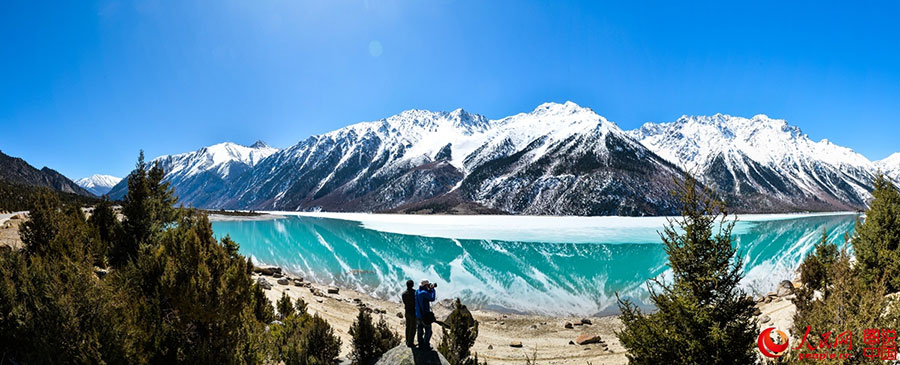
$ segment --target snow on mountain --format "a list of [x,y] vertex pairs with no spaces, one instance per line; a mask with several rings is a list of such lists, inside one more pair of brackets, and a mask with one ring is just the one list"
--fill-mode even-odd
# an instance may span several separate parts
[[814,142],[798,128],[790,125],[784,120],[758,115],[748,119],[721,114],[710,116],[684,116],[671,123],[648,123],[629,134],[662,157],[705,178],[709,184],[731,195],[731,200],[740,201],[745,209],[757,207],[767,210],[819,210],[864,208],[870,196],[874,165],[864,156],[825,140]]
[[[533,111],[493,121],[458,109],[450,113],[410,110],[378,121],[359,123],[319,136],[314,136],[275,154],[238,178],[216,206],[262,209],[372,211],[386,210],[447,211],[464,204],[469,209],[535,214],[658,214],[674,212],[674,201],[660,182],[669,182],[678,170],[634,141],[612,123],[586,108],[568,102],[543,104]],[[635,167],[630,171],[621,164],[626,161]]]
[[[233,176],[240,175],[259,163],[267,157],[275,153],[279,149],[270,147],[261,140],[248,147],[230,142],[226,142],[202,148],[196,151],[172,155],[166,155],[155,158],[149,163],[150,167],[157,164],[166,172],[165,180],[170,183],[181,200],[187,204],[203,206],[226,187],[226,181]],[[127,191],[127,184],[123,181],[110,190],[109,195],[114,198],[121,198]]]
[[892,178],[895,182],[900,183],[900,152],[893,154],[885,159],[881,160],[875,162],[875,166],[888,177]]
[[97,196],[101,196],[107,193],[117,184],[123,179],[121,178],[109,175],[95,174],[94,175],[76,180],[75,181],[76,184],[84,188]]
[[[447,113],[412,109],[380,120],[354,124],[328,133],[312,136],[282,151],[258,143],[248,147],[226,142],[192,152],[156,158],[183,203],[200,207],[279,210],[376,211],[423,213],[490,213],[580,215],[654,215],[677,214],[678,201],[670,194],[673,180],[682,176],[683,168],[691,170],[720,192],[736,212],[783,212],[803,210],[841,210],[865,208],[876,165],[851,150],[824,140],[816,143],[786,121],[758,115],[748,119],[724,115],[683,117],[672,123],[648,123],[635,131],[625,131],[590,109],[570,102],[542,104],[532,111],[494,120],[459,109]],[[900,155],[877,163],[885,171],[899,171]],[[123,182],[112,191],[124,195]]]

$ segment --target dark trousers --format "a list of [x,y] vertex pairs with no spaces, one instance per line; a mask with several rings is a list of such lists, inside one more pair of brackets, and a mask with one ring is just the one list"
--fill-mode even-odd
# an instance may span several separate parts
[[423,319],[419,318],[417,321],[417,337],[419,346],[425,348],[430,348],[430,339],[432,335],[432,329],[430,323],[426,323]]
[[406,326],[405,330],[407,344],[411,347],[415,345],[417,319],[416,321],[415,313],[405,313]]

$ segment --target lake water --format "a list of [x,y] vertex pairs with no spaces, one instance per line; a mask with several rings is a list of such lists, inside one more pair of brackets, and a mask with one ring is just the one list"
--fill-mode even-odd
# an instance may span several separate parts
[[[616,313],[615,292],[646,305],[647,299],[646,280],[667,273],[666,256],[658,234],[666,222],[666,218],[472,216],[466,217],[348,214],[321,214],[314,216],[290,216],[273,220],[212,222],[216,236],[229,235],[240,244],[240,251],[259,264],[277,265],[312,281],[352,288],[384,299],[397,300],[406,280],[427,278],[438,283],[438,299],[459,297],[470,306],[503,311],[555,315]],[[746,275],[742,284],[750,293],[764,293],[773,290],[779,281],[793,278],[795,269],[821,236],[823,229],[827,230],[831,241],[844,243],[843,234],[852,233],[857,214],[741,216],[734,231],[735,244],[741,249]]]

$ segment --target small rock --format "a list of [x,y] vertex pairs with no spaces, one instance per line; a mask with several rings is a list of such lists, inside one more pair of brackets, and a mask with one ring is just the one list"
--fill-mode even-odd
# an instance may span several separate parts
[[756,303],[760,303],[764,302],[765,298],[766,297],[761,296],[755,299],[755,301]]
[[94,268],[94,272],[99,279],[103,279],[108,273],[108,271],[107,269],[103,269],[95,266]]
[[763,315],[763,316],[759,318],[759,322],[762,323],[767,323],[771,321],[771,319],[769,315]]
[[772,297],[766,297],[766,298],[764,302],[766,303],[770,303],[772,301]]
[[355,303],[361,303],[361,299],[359,298],[354,298],[351,300]]
[[773,298],[777,296],[777,293],[775,292],[769,292],[766,297]]
[[537,325],[532,325],[531,328],[533,329],[537,329]]
[[588,319],[584,318],[586,319],[581,319],[581,323],[585,325],[592,325],[592,321]]
[[325,301],[321,298],[316,298],[316,300],[318,303],[322,303]]
[[568,329],[572,329],[573,328],[573,324],[570,322],[566,322],[564,326],[564,328]]
[[275,278],[282,278],[283,276],[284,275],[280,272],[276,272],[271,275]]
[[569,341],[569,345],[575,345],[575,342],[571,340]]
[[762,312],[761,312],[760,308],[755,308],[754,311],[753,315],[755,316],[759,316]]
[[289,285],[290,283],[291,282],[287,279],[285,278],[281,278],[277,280],[277,283],[280,285]]
[[505,325],[505,322],[500,321],[502,322],[498,323],[501,325]]
[[583,334],[576,338],[575,343],[579,344],[580,345],[593,344],[600,343],[601,341],[601,337],[597,335]]
[[404,318],[404,314],[401,312],[399,312],[395,315],[397,315],[397,317],[402,319]]
[[487,349],[489,350],[493,350],[493,346],[491,345],[489,345]]
[[520,341],[514,341],[510,343],[509,346],[515,348],[522,348],[523,346],[522,342]]
[[335,287],[331,287],[327,288],[327,293],[330,294],[338,294],[339,292],[339,288]]
[[295,286],[302,286],[303,284],[303,283],[302,279],[293,279],[293,282]]
[[589,347],[585,347],[584,350],[587,350],[585,351],[592,349]]

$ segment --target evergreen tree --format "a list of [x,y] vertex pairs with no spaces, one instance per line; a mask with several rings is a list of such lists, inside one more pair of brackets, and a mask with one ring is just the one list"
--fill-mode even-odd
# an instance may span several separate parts
[[124,235],[112,249],[112,260],[114,265],[121,265],[135,257],[141,245],[148,243],[152,235],[159,233],[168,225],[174,222],[177,217],[177,212],[174,206],[177,201],[168,183],[163,182],[164,173],[158,163],[149,169],[144,161],[144,154],[141,150],[135,169],[128,177],[128,192],[123,199],[122,210],[126,218],[123,224]]
[[263,323],[271,323],[275,318],[274,310],[271,303],[266,296],[263,288],[257,283],[253,283],[252,288],[251,286],[253,312],[256,319]]
[[43,255],[50,251],[50,243],[57,235],[60,229],[59,225],[63,222],[62,206],[58,198],[53,194],[46,190],[41,190],[36,195],[34,207],[29,213],[29,219],[20,227],[20,235],[26,252],[33,255]]
[[[845,249],[838,250],[836,256],[832,257],[829,250],[838,248],[832,244],[830,249],[813,253],[804,260],[804,266],[815,260],[828,263],[827,285],[815,282],[815,276],[805,277],[801,282],[797,297],[793,301],[797,308],[791,331],[792,336],[798,339],[791,347],[801,354],[823,353],[819,347],[822,334],[831,331],[830,345],[834,345],[843,332],[848,331],[858,342],[851,346],[841,345],[833,352],[850,353],[853,358],[828,361],[818,361],[825,363],[868,363],[864,353],[865,345],[859,345],[865,329],[892,329],[900,326],[900,310],[896,310],[900,302],[885,296],[885,285],[881,282],[867,283],[851,263],[851,254]],[[784,360],[793,363],[804,363],[795,352]]]
[[874,181],[873,199],[867,212],[864,222],[858,221],[852,241],[853,248],[863,279],[868,283],[874,283],[883,279],[888,293],[900,291],[900,193],[897,189],[887,178],[879,174]]
[[277,302],[276,307],[277,305],[277,310],[281,319],[284,319],[295,314],[294,308],[293,304],[290,299],[284,291],[281,298]]
[[295,304],[295,310],[297,314],[298,315],[303,316],[308,315],[307,304],[302,298],[298,298]]
[[756,325],[752,318],[755,304],[737,287],[742,275],[742,263],[736,259],[736,250],[732,243],[731,233],[735,222],[727,220],[727,212],[723,204],[708,189],[701,190],[693,176],[688,174],[684,180],[677,183],[676,193],[682,201],[682,219],[672,219],[661,235],[673,275],[672,282],[664,282],[658,278],[652,280],[648,287],[650,298],[658,311],[647,314],[643,313],[630,301],[620,299],[619,303],[624,329],[616,334],[628,352],[627,356],[632,363],[730,364],[755,362]]
[[110,248],[115,240],[117,232],[121,229],[119,222],[113,209],[110,201],[104,196],[94,208],[93,212],[87,222],[98,232],[100,243],[96,252],[98,259],[96,265],[102,267],[107,267],[106,259],[110,252]]
[[358,317],[350,327],[349,332],[351,339],[351,352],[350,357],[353,365],[370,365],[375,363],[384,353],[400,344],[401,341],[399,335],[390,330],[382,317],[378,324],[374,324],[371,316],[366,308],[359,308]]
[[447,318],[446,325],[442,327],[443,335],[438,350],[448,361],[452,365],[478,365],[477,355],[472,356],[471,349],[474,345],[478,334],[478,323],[464,304],[463,306],[458,297],[454,304],[454,309]]

